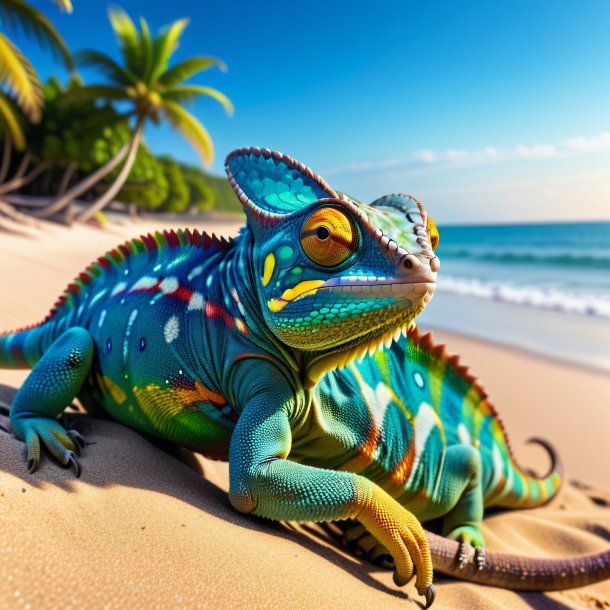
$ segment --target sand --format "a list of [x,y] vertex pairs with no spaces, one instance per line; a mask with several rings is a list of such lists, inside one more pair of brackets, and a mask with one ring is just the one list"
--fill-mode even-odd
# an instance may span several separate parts
[[[419,600],[412,583],[400,590],[393,585],[391,574],[350,555],[324,528],[311,524],[276,523],[237,514],[227,502],[227,466],[186,452],[170,455],[136,433],[116,423],[71,413],[72,424],[91,442],[81,460],[83,473],[80,479],[45,458],[35,476],[26,474],[23,443],[0,431],[0,608],[194,608],[198,607],[277,608],[418,608]],[[439,332],[436,339],[444,341],[481,377],[503,417],[519,460],[541,471],[546,468],[546,458],[539,449],[525,447],[524,440],[535,434],[553,441],[565,459],[569,479],[557,499],[541,509],[496,513],[485,519],[484,529],[489,549],[546,557],[578,555],[606,550],[610,543],[610,411],[610,378],[602,374],[454,334]],[[20,227],[25,236],[0,231],[0,324],[5,330],[40,320],[68,282],[91,260],[124,239],[159,226],[154,221],[140,220],[102,231],[87,227],[69,229],[45,224],[43,231]],[[567,592],[524,594],[450,580],[439,575],[436,609],[610,608],[610,581]],[[9,400],[27,372],[0,370],[0,399]],[[240,223],[208,221],[205,227],[219,233],[235,233]]]

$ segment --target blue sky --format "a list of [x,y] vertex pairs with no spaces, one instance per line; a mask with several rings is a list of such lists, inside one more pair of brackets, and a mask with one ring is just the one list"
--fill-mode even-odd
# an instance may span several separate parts
[[[583,3],[530,0],[455,2],[390,0],[339,2],[244,2],[177,0],[170,2],[123,0],[120,5],[134,17],[144,15],[154,29],[185,15],[191,19],[175,58],[200,54],[220,57],[229,65],[229,72],[208,71],[195,81],[221,89],[235,103],[236,115],[229,119],[213,100],[202,100],[190,109],[209,129],[216,146],[215,172],[222,173],[224,156],[233,148],[249,145],[264,146],[291,154],[328,179],[333,186],[365,201],[395,190],[417,195],[440,223],[589,219],[610,219],[610,4],[606,0]],[[52,19],[72,50],[96,48],[117,56],[117,49],[106,15],[107,2],[74,0],[74,14],[63,16],[49,0],[32,2]],[[145,136],[151,148],[196,164],[197,159],[185,142],[168,128],[149,128]],[[65,74],[49,55],[25,37],[14,38],[44,78],[52,73]],[[100,81],[95,73],[83,72],[86,82]]]

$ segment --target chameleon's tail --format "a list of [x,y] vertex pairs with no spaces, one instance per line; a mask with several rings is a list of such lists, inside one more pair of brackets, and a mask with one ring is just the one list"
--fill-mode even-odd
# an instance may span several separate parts
[[459,579],[516,590],[552,591],[580,587],[610,578],[610,551],[601,552],[597,554],[560,559],[539,559],[489,551],[485,552],[485,566],[479,570],[474,562],[461,567],[456,559],[459,554],[459,543],[437,535],[426,532],[430,545],[435,570],[455,577]]
[[563,463],[555,449],[548,441],[538,438],[532,438],[527,443],[535,443],[543,447],[548,453],[551,459],[551,465],[547,475],[540,477],[518,466],[512,458],[501,464],[497,462],[489,469],[493,474],[485,488],[485,507],[493,506],[509,508],[533,508],[544,504],[556,495],[564,478],[564,470]]
[[0,335],[0,368],[17,369],[28,369],[33,367],[43,355],[45,346],[52,341],[52,327],[48,324],[41,324],[33,327]]

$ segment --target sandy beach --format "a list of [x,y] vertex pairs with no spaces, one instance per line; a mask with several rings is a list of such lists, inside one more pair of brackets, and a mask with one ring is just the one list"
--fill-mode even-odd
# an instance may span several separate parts
[[[226,498],[227,466],[184,452],[171,456],[122,425],[75,413],[74,426],[92,443],[81,459],[83,474],[79,480],[46,458],[35,475],[27,475],[23,444],[0,429],[0,608],[245,607],[348,608],[420,608],[413,583],[400,590],[392,584],[392,574],[349,555],[325,529],[314,525],[278,524],[237,514]],[[444,342],[480,377],[503,418],[518,459],[539,472],[546,470],[548,460],[540,449],[524,445],[527,438],[538,435],[552,442],[563,456],[568,476],[562,491],[549,505],[535,510],[494,513],[485,520],[484,529],[489,549],[546,557],[581,555],[607,550],[610,543],[610,377],[605,373],[537,356],[518,349],[433,329],[437,342]],[[0,325],[5,331],[41,320],[65,287],[89,262],[125,239],[167,226],[152,220],[125,220],[104,230],[83,226],[73,229],[44,223],[40,229],[17,227],[19,234],[0,229]],[[568,592],[524,594],[464,583],[439,576],[436,609],[482,608],[515,609],[610,608],[610,581]],[[9,401],[28,371],[0,371],[0,400]],[[242,222],[212,219],[199,228],[225,235],[235,234]]]

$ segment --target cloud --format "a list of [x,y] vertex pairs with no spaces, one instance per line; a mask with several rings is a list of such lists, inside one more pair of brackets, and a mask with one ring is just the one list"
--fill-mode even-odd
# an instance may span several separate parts
[[603,132],[597,135],[588,137],[568,137],[556,143],[543,143],[531,145],[520,144],[507,148],[487,147],[479,149],[449,149],[438,151],[425,149],[414,152],[405,157],[371,162],[365,161],[348,164],[329,169],[323,172],[325,176],[367,172],[388,172],[392,171],[411,172],[440,170],[520,160],[556,159],[610,152],[610,132]]

